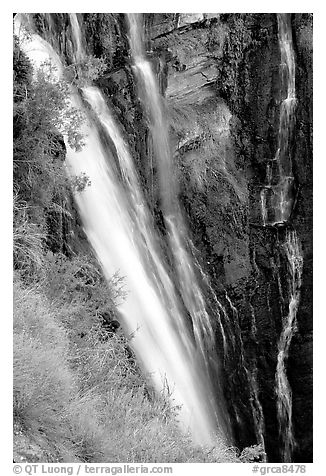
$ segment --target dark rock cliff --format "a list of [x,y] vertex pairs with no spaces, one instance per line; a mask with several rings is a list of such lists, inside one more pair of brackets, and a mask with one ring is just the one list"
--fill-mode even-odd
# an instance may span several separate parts
[[[274,156],[277,148],[280,104],[283,94],[280,76],[280,54],[276,14],[144,14],[147,51],[159,79],[162,93],[165,97],[166,113],[170,124],[180,199],[200,261],[211,280],[213,286],[229,317],[223,316],[228,342],[228,350],[224,356],[220,335],[215,336],[220,348],[220,359],[224,364],[223,374],[225,391],[236,444],[241,447],[257,443],[257,422],[261,416],[252,392],[254,382],[265,423],[265,443],[269,461],[280,461],[280,439],[276,410],[275,376],[279,338],[282,326],[282,318],[288,311],[289,302],[287,267],[283,244],[286,231],[284,227],[263,227],[259,194],[265,180],[266,162]],[[297,99],[295,137],[292,146],[295,204],[288,227],[296,230],[302,245],[304,264],[302,292],[298,316],[298,328],[292,340],[287,367],[287,373],[293,394],[293,424],[297,446],[294,452],[294,462],[312,462],[312,46],[312,16],[308,14],[293,14],[291,18],[296,62],[296,85]],[[158,185],[145,109],[138,98],[128,46],[126,17],[118,14],[82,14],[79,18],[83,25],[88,53],[105,58],[108,70],[98,83],[120,122],[134,156],[145,194],[159,228],[165,234],[159,208]],[[56,46],[65,56],[68,63],[72,61],[69,43],[69,23],[66,16],[51,15],[51,20],[39,27],[45,31],[55,32]]]
[[[265,180],[266,162],[274,156],[277,148],[280,103],[283,94],[280,71],[280,54],[276,14],[165,15],[145,15],[150,53],[165,67],[165,95],[175,147],[175,162],[179,173],[180,197],[202,262],[223,302],[223,287],[238,311],[235,315],[225,299],[224,303],[232,322],[229,333],[236,336],[237,351],[228,353],[225,362],[225,383],[235,435],[240,444],[247,445],[255,442],[252,408],[248,404],[252,395],[243,366],[249,370],[251,379],[257,373],[258,392],[265,419],[265,442],[269,461],[280,461],[280,441],[276,413],[275,374],[277,358],[277,345],[282,326],[282,316],[287,315],[289,306],[287,266],[283,245],[286,229],[274,227],[262,227],[259,193]],[[294,452],[294,461],[312,461],[312,455],[312,237],[312,84],[311,43],[312,15],[291,15],[296,61],[297,106],[295,137],[292,146],[296,201],[288,227],[296,229],[302,244],[304,263],[301,303],[298,314],[298,329],[291,344],[287,372],[293,395],[293,423],[297,446]],[[240,360],[242,347],[244,360]]]

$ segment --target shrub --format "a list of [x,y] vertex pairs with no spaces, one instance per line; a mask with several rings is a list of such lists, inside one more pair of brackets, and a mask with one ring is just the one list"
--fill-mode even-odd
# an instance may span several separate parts
[[43,268],[43,277],[42,284],[44,292],[50,302],[61,307],[60,318],[70,334],[72,341],[92,333],[100,322],[107,327],[111,322],[116,320],[116,305],[124,298],[123,279],[117,275],[112,276],[109,282],[105,280],[97,262],[92,254],[80,254],[67,258],[64,254],[47,252]]
[[47,306],[46,301],[36,289],[24,289],[19,283],[15,283],[14,290],[14,422],[22,431],[28,441],[39,444],[42,451],[42,456],[50,450],[49,460],[53,462],[62,451],[63,446],[67,446],[70,437],[67,425],[66,408],[76,391],[76,383],[73,375],[68,366],[68,352],[69,344],[67,333],[56,321],[55,315],[51,309]]
[[262,461],[266,461],[265,460],[266,455],[263,447],[262,444],[258,444],[260,445],[254,445],[243,449],[239,458],[241,462],[246,463],[250,463]]
[[26,279],[38,273],[42,266],[43,262],[43,248],[45,237],[44,229],[40,224],[36,224],[31,222],[28,217],[28,207],[26,202],[19,202],[17,193],[14,197],[13,216],[13,245],[14,267],[20,270],[21,273]]
[[[13,151],[13,176],[15,196],[14,203],[14,259],[15,269],[23,270],[24,274],[32,277],[41,267],[43,253],[48,246],[58,247],[55,236],[47,237],[52,232],[50,224],[56,217],[60,217],[61,229],[64,217],[70,216],[69,205],[71,190],[79,192],[91,183],[85,173],[68,180],[63,164],[65,155],[64,133],[67,137],[71,147],[80,148],[83,144],[80,127],[85,117],[69,102],[69,88],[67,83],[54,79],[52,65],[45,64],[36,71],[32,70],[30,62],[20,47],[19,39],[14,36],[14,95],[13,134],[14,138]],[[64,230],[60,229],[55,231],[60,240]]]
[[65,79],[71,84],[80,88],[81,88],[95,81],[101,77],[107,69],[104,58],[97,58],[94,56],[89,55],[81,61],[77,63],[73,63],[65,68]]
[[24,288],[16,278],[14,289],[14,392],[15,461],[42,462],[60,461],[67,462],[81,461],[98,462],[197,462],[236,461],[235,451],[218,442],[214,449],[194,447],[187,435],[181,434],[173,411],[163,396],[156,396],[126,349],[126,341],[121,337],[112,335],[104,341],[100,328],[94,327],[88,335],[76,342],[70,340],[71,331],[63,324],[67,318],[64,303],[54,306],[43,294],[40,287]]

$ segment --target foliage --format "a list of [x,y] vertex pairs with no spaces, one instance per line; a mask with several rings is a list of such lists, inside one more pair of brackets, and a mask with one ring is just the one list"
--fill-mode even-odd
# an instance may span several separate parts
[[241,462],[246,463],[250,463],[264,461],[264,458],[266,455],[263,447],[261,443],[257,445],[253,445],[249,447],[244,448],[239,458]]
[[14,200],[13,222],[14,226],[13,237],[13,243],[14,265],[16,269],[20,269],[22,275],[31,274],[35,274],[42,268],[43,260],[43,247],[45,236],[43,228],[36,224],[31,222],[28,218],[28,207],[26,203],[20,202],[19,204],[17,195],[15,195]]
[[14,101],[13,134],[14,138],[13,151],[13,173],[15,198],[14,203],[14,269],[20,269],[25,277],[30,276],[40,268],[43,261],[43,254],[49,246],[53,249],[63,250],[63,245],[57,242],[62,240],[63,229],[71,215],[71,191],[80,192],[90,185],[90,179],[84,174],[68,179],[64,169],[65,147],[63,133],[67,138],[70,146],[78,149],[84,144],[79,129],[85,119],[79,110],[73,107],[69,99],[69,87],[67,82],[55,79],[54,66],[45,63],[39,70],[34,71],[27,57],[20,47],[19,40],[15,35],[13,57]]
[[65,78],[68,83],[81,88],[97,80],[103,75],[107,68],[104,58],[99,58],[89,55],[78,62],[73,63],[66,67],[64,72]]
[[[33,206],[40,206],[44,208],[51,204],[54,190],[65,187],[65,177],[62,165],[64,146],[59,133],[60,115],[65,107],[66,98],[62,89],[48,80],[46,71],[40,70],[33,81],[29,75],[27,83],[20,83],[15,87],[16,82],[14,81],[14,129],[14,148],[13,152],[14,166],[14,186],[19,192],[20,198]],[[17,46],[18,51],[17,55],[25,56]],[[25,97],[19,92],[24,88],[26,92]],[[20,76],[15,74],[14,79]]]
[[194,105],[186,104],[180,104],[174,101],[169,101],[167,104],[167,110],[171,129],[172,127],[172,131],[177,137],[179,142],[186,141],[190,133],[194,134],[198,131],[199,135],[202,131],[201,132],[200,122],[201,120],[199,112]]
[[216,101],[210,111],[206,105],[201,108],[185,104],[169,104],[169,114],[171,126],[179,141],[179,165],[182,169],[181,178],[187,176],[195,188],[201,191],[210,187],[210,184],[217,183],[230,189],[229,195],[234,195],[239,202],[245,202],[245,186],[235,166],[231,152],[228,147],[229,140],[229,124],[230,112],[223,102]]
[[47,252],[43,267],[43,275],[42,280],[44,292],[49,300],[59,306],[63,306],[66,312],[61,313],[62,322],[70,331],[73,340],[77,340],[93,332],[93,327],[100,323],[108,327],[111,321],[116,319],[115,305],[119,304],[124,297],[123,280],[118,275],[114,275],[109,282],[105,280],[95,259],[92,255],[80,254],[68,258],[62,254]]
[[82,192],[86,187],[91,185],[91,182],[89,178],[85,173],[81,173],[79,176],[75,176],[71,178],[71,186],[74,191],[78,192]]
[[24,99],[28,93],[29,87],[31,83],[32,77],[32,68],[30,63],[27,57],[24,53],[19,46],[19,39],[15,34],[13,40],[14,41],[13,50],[13,86],[14,100],[16,103]]
[[67,319],[67,304],[62,301],[56,304],[45,296],[40,286],[27,289],[17,280],[14,289],[14,396],[15,460],[33,462],[50,461],[72,462],[76,461],[87,462],[190,462],[237,461],[234,451],[217,442],[215,449],[197,448],[192,445],[188,437],[181,434],[174,416],[164,397],[156,397],[126,349],[127,341],[120,335],[104,336],[100,327],[93,326],[92,332],[78,341],[74,340]]

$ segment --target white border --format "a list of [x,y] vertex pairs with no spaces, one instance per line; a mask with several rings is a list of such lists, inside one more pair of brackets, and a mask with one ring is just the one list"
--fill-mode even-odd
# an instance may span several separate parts
[[[326,28],[325,9],[321,2],[305,1],[242,2],[229,0],[225,2],[212,1],[182,2],[166,0],[160,3],[148,2],[133,2],[121,0],[114,2],[93,1],[89,3],[78,1],[65,2],[59,0],[53,3],[36,1],[26,3],[21,1],[2,6],[2,24],[0,29],[1,61],[1,177],[0,194],[2,231],[1,235],[1,281],[0,285],[2,310],[1,341],[1,379],[2,387],[0,408],[2,413],[1,426],[0,461],[6,464],[7,470],[1,470],[2,475],[13,474],[7,463],[11,463],[12,447],[12,431],[11,427],[12,401],[12,285],[12,157],[12,12],[108,12],[116,13],[125,12],[198,12],[221,12],[225,13],[240,12],[256,13],[265,12],[314,12],[314,17],[314,443],[314,464],[309,466],[307,474],[322,474],[326,471],[320,466],[326,454],[324,433],[325,421],[325,388],[324,351],[326,334],[325,329],[325,304],[323,299],[326,281],[325,244],[326,231],[324,225],[326,221],[325,206],[326,159],[324,151],[326,134],[325,121],[325,85],[326,81],[325,68],[325,33]],[[247,465],[235,465],[234,474],[250,474],[251,471]],[[231,474],[222,463],[215,468],[215,474]],[[174,474],[186,474],[195,472],[198,464],[192,464],[191,471],[187,468],[184,472],[175,471]],[[207,474],[214,474],[209,471],[207,465]],[[203,472],[202,464],[199,470]]]

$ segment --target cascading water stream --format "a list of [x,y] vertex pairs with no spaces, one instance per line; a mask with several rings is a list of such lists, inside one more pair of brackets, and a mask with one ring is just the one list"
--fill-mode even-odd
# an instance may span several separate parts
[[[266,177],[267,183],[261,191],[261,205],[263,222],[264,226],[281,224],[286,225],[291,215],[294,202],[294,178],[292,168],[291,145],[293,138],[295,119],[296,94],[295,85],[295,61],[292,37],[291,18],[289,14],[277,14],[282,76],[281,81],[282,89],[286,89],[286,98],[281,102],[277,152],[274,158],[266,165]],[[278,345],[278,353],[275,379],[277,400],[277,414],[282,445],[282,457],[284,462],[291,462],[293,449],[295,444],[292,421],[292,400],[291,389],[286,374],[286,363],[292,338],[296,330],[296,317],[299,304],[301,280],[303,261],[300,243],[295,230],[287,231],[284,245],[288,264],[289,300],[289,310],[286,316],[282,311],[282,329]],[[284,304],[280,275],[278,273],[277,278],[282,308],[283,310]]]
[[[207,378],[209,374],[209,365],[210,355],[216,361],[215,339],[213,327],[205,305],[205,301],[197,279],[190,251],[193,247],[187,231],[178,201],[170,147],[168,124],[164,114],[164,109],[158,83],[144,49],[142,17],[140,14],[127,14],[129,23],[130,47],[135,73],[140,91],[140,95],[149,118],[149,127],[153,142],[154,154],[159,172],[160,190],[163,214],[168,235],[170,248],[173,257],[178,278],[179,286],[183,301],[191,317],[197,346],[201,351],[203,359],[207,366]],[[219,426],[224,429],[225,434],[229,432],[223,402],[222,395],[219,395],[219,402],[217,409]],[[215,399],[211,391],[211,398]],[[222,334],[225,340],[224,330]],[[219,319],[220,326],[223,327]]]
[[[99,90],[94,87],[84,87],[83,92],[84,99],[88,102],[103,130],[99,131],[97,123],[92,120],[92,116],[84,105],[78,92],[71,87],[70,102],[87,117],[82,129],[85,144],[79,152],[71,148],[66,136],[66,162],[69,173],[73,176],[84,173],[91,179],[91,186],[75,196],[87,236],[102,266],[105,275],[108,279],[118,270],[125,279],[125,285],[129,292],[127,298],[119,307],[122,323],[127,333],[133,335],[131,344],[137,356],[152,379],[157,390],[162,391],[168,388],[172,402],[180,407],[179,414],[180,424],[185,431],[190,430],[193,440],[201,444],[214,444],[216,437],[224,439],[222,425],[218,419],[210,383],[206,373],[202,353],[198,352],[181,311],[182,307],[178,301],[170,278],[160,255],[155,232],[151,227],[151,219],[139,185],[131,156],[118,128],[109,111]],[[29,42],[22,45],[29,58],[39,66],[41,61],[48,60],[56,65],[59,77],[63,68],[60,59],[51,46],[32,32]],[[81,34],[77,17],[72,14],[70,18],[74,40],[76,61],[83,58]],[[100,134],[105,130],[116,148],[114,152],[101,141]],[[115,154],[118,158],[122,179],[115,165]],[[20,28],[21,19],[15,18],[16,28]],[[210,332],[209,328],[204,327],[204,332]]]
[[[129,149],[123,138],[121,133],[113,118],[102,94],[97,88],[93,87],[83,88],[83,96],[92,108],[104,129],[114,144],[122,177],[123,182],[127,190],[127,195],[129,202],[129,211],[134,214],[133,221],[139,232],[142,238],[142,243],[138,244],[143,247],[142,253],[149,261],[153,261],[153,267],[157,270],[160,281],[158,284],[158,291],[162,294],[162,298],[169,302],[169,308],[176,318],[181,316],[180,309],[174,307],[177,303],[174,286],[162,263],[162,259],[160,255],[153,231],[153,224],[148,210],[145,203]],[[81,60],[85,59],[85,53],[82,46],[81,32],[76,14],[69,14],[71,22],[73,38],[75,42],[76,50],[76,56]],[[186,333],[185,341],[188,342],[187,332],[185,332],[183,319],[181,320],[180,329],[180,335],[182,339]],[[150,252],[155,249],[155,253]]]
[[286,223],[290,217],[292,211],[294,200],[294,179],[292,170],[291,147],[291,142],[295,119],[294,113],[296,104],[295,79],[295,61],[292,37],[291,23],[289,14],[277,14],[279,42],[281,57],[281,84],[286,90],[286,98],[281,102],[278,139],[278,147],[274,158],[267,163],[266,168],[266,183],[260,193],[262,217],[264,226]]
[[292,393],[286,373],[286,363],[292,338],[296,330],[297,320],[296,318],[299,305],[301,281],[303,266],[303,261],[300,244],[299,240],[295,231],[288,231],[286,237],[286,241],[284,245],[288,264],[289,276],[289,310],[288,314],[283,321],[283,327],[278,346],[278,354],[276,374],[275,378],[276,382],[277,406],[280,433],[283,443],[282,456],[284,462],[291,462],[292,456],[292,452],[295,446],[295,440],[293,432],[292,417]]

